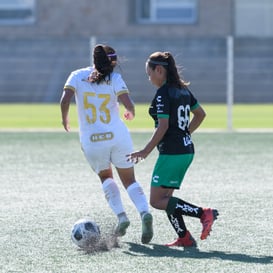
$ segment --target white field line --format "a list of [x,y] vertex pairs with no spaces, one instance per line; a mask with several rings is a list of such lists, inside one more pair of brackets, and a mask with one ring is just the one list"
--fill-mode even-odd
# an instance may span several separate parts
[[[194,134],[199,132],[202,133],[273,133],[273,128],[242,128],[234,129],[230,131],[226,129],[222,129],[208,128],[206,129],[198,129]],[[0,128],[0,133],[3,132],[54,132],[60,132],[67,133],[64,129],[60,128]],[[140,133],[142,132],[145,133],[153,132],[153,129],[129,129],[130,132],[135,133],[133,132]],[[78,132],[78,129],[71,129],[70,133],[71,132]]]

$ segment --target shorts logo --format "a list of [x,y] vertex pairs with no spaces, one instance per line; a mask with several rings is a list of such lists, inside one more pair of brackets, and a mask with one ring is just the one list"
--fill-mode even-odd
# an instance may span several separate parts
[[160,176],[156,175],[155,176],[154,175],[152,179],[153,183],[158,183],[159,181],[158,182],[159,177]]
[[90,136],[90,140],[93,142],[103,141],[110,140],[113,138],[113,133],[111,132],[108,132],[104,133],[93,134]]
[[169,181],[170,184],[178,184],[180,182],[176,181]]

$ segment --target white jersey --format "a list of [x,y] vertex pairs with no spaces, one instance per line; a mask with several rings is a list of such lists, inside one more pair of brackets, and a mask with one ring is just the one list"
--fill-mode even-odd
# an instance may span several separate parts
[[127,161],[126,155],[133,151],[133,146],[129,131],[120,117],[119,112],[118,96],[124,93],[129,93],[128,89],[120,74],[115,72],[111,73],[110,80],[102,82],[100,84],[88,82],[87,78],[93,72],[94,68],[88,67],[71,72],[64,87],[74,91],[78,114],[79,132],[81,145],[86,158],[95,172],[99,173],[101,170],[108,169],[111,163],[120,168],[128,168],[133,165]]
[[[96,83],[91,83],[87,81],[88,76],[95,70],[91,67],[80,69],[71,73],[66,82],[64,88],[69,88],[75,92],[75,98],[77,106],[81,143],[87,141],[86,137],[94,141],[110,137],[111,139],[111,133],[118,131],[125,126],[119,115],[119,111],[118,96],[124,93],[129,93],[128,89],[120,74],[112,72],[110,81],[98,84]],[[102,135],[109,132],[109,135]]]

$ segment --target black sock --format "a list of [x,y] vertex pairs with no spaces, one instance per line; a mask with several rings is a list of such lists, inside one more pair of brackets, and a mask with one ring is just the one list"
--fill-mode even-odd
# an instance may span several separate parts
[[186,231],[187,231],[183,218],[181,213],[174,212],[173,214],[167,214],[169,220],[175,231],[178,235],[178,237],[182,238],[183,237],[186,235]]
[[166,212],[168,213],[166,214],[171,214],[175,211],[180,212],[180,214],[193,217],[200,218],[203,212],[203,209],[201,208],[186,202],[180,199],[175,197],[171,197],[167,206]]

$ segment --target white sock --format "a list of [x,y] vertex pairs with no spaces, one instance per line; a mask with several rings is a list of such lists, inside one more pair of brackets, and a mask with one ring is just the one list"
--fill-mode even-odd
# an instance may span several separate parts
[[120,192],[117,185],[113,179],[112,178],[108,178],[103,182],[102,187],[102,188],[105,194],[105,197],[110,207],[117,216],[120,214],[126,213],[125,212],[121,199]]
[[127,189],[127,192],[134,204],[140,214],[141,214],[144,212],[148,212],[149,210],[148,203],[145,195],[142,188],[138,182],[134,182],[134,183],[130,185]]

